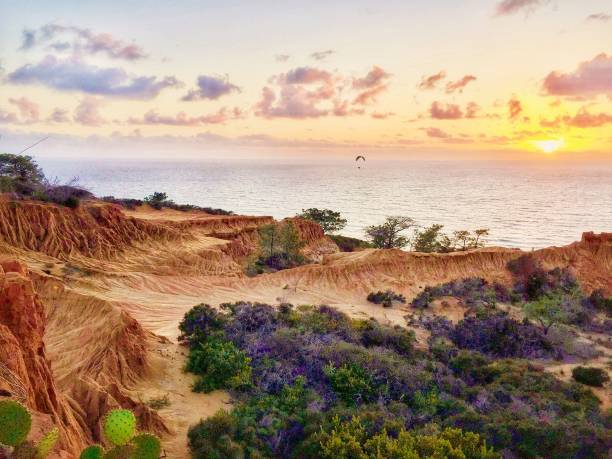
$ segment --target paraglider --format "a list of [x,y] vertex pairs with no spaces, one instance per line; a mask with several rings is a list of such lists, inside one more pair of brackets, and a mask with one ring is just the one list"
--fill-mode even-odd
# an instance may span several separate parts
[[360,166],[359,165],[359,160],[362,160],[364,163],[366,160],[366,159],[363,155],[359,155],[355,158],[355,162],[357,163],[359,169],[362,167]]

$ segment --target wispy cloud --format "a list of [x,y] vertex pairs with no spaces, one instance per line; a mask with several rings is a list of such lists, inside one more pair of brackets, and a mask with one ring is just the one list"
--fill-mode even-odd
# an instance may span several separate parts
[[59,108],[55,108],[52,113],[51,113],[47,119],[48,122],[57,123],[65,123],[70,121],[68,110]]
[[529,14],[539,7],[549,2],[547,0],[503,0],[497,4],[495,11],[496,16],[510,15],[515,14],[521,12],[525,12],[525,14]]
[[95,127],[108,123],[102,116],[99,111],[100,107],[104,104],[103,100],[97,97],[89,96],[85,96],[76,108],[74,114],[73,121],[86,126]]
[[332,55],[336,53],[334,50],[329,49],[327,50],[314,52],[309,56],[313,59],[316,60],[321,61],[326,59]]
[[222,124],[230,120],[240,118],[244,115],[238,107],[231,109],[224,107],[215,112],[207,115],[197,116],[188,116],[185,112],[180,112],[174,116],[169,116],[159,115],[156,110],[151,110],[144,114],[143,118],[138,118],[132,117],[128,119],[128,124],[143,125],[158,125],[181,126],[194,126],[210,124]]
[[374,66],[365,77],[353,79],[352,87],[355,89],[362,90],[354,99],[352,103],[359,105],[366,105],[375,102],[380,94],[388,89],[389,81],[391,75],[379,66]]
[[55,24],[47,24],[36,30],[28,29],[23,30],[21,50],[25,50],[40,46],[47,46],[57,52],[71,51],[77,55],[102,53],[111,58],[131,61],[145,58],[146,54],[140,46],[132,43],[127,43],[114,37],[108,33],[96,33],[89,29],[85,28]]
[[21,97],[17,99],[15,98],[10,98],[9,102],[17,107],[20,113],[21,117],[27,121],[31,122],[38,121],[40,116],[39,105],[30,100],[25,97]]
[[174,77],[166,77],[161,79],[151,76],[131,76],[123,69],[116,67],[100,67],[88,64],[77,58],[59,59],[54,56],[49,55],[36,64],[28,64],[19,68],[8,75],[8,81],[15,84],[38,84],[62,91],[80,91],[88,94],[112,96],[137,99],[150,99],[156,97],[163,89],[182,86],[180,82]]
[[197,88],[189,91],[182,99],[184,101],[211,100],[216,100],[223,96],[236,92],[240,92],[240,88],[234,84],[230,83],[228,76],[221,76],[199,75],[197,82]]
[[292,56],[285,54],[278,54],[274,56],[275,60],[282,63],[287,62],[290,58]]
[[612,114],[602,113],[591,113],[587,107],[581,107],[575,115],[571,116],[570,115],[560,116],[551,120],[544,119],[540,120],[540,125],[544,127],[557,129],[564,125],[581,129],[602,127],[608,124],[612,124]]
[[612,19],[612,15],[611,14],[601,13],[593,13],[595,14],[591,14],[585,19],[588,21],[597,21],[606,22],[611,20]]
[[588,61],[580,63],[578,67],[574,72],[564,73],[557,71],[551,72],[545,79],[543,83],[543,89],[547,94],[552,95],[576,97],[593,96],[600,94],[612,94],[612,56],[602,53]]
[[458,119],[463,118],[463,112],[459,105],[453,104],[444,104],[435,100],[430,107],[430,114],[431,118],[441,120],[454,120]]
[[523,111],[523,107],[521,102],[518,98],[514,97],[513,97],[508,101],[507,105],[508,109],[508,118],[511,120],[515,120]]
[[448,82],[446,86],[446,93],[463,92],[463,89],[470,83],[477,80],[476,76],[470,75],[466,75],[460,79],[456,81]]
[[446,71],[442,70],[435,74],[427,76],[423,76],[420,83],[419,82],[418,88],[422,90],[430,90],[436,88],[437,83],[446,78]]

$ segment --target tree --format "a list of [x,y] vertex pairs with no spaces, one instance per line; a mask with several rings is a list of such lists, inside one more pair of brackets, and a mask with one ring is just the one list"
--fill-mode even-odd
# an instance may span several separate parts
[[345,227],[347,223],[346,219],[342,218],[340,213],[329,209],[310,208],[306,210],[302,209],[302,213],[298,214],[297,217],[316,222],[321,226],[325,233],[333,233],[339,231]]
[[409,242],[408,238],[400,234],[404,231],[416,226],[415,222],[411,217],[397,216],[391,216],[386,218],[386,222],[381,225],[375,225],[367,227],[365,231],[367,237],[375,247],[385,249],[405,247]]
[[166,204],[172,202],[168,200],[168,197],[165,192],[155,192],[150,195],[144,198],[145,202],[155,209],[159,210]]
[[450,245],[450,241],[448,237],[441,232],[443,225],[438,224],[434,224],[427,228],[426,228],[421,231],[415,230],[412,246],[413,250],[417,252],[443,252],[448,251]]
[[472,242],[472,238],[470,232],[466,230],[453,231],[453,236],[455,244],[453,245],[458,245],[459,249],[464,251],[471,247]]
[[485,239],[489,234],[490,230],[487,228],[479,228],[481,229],[476,229],[474,232],[475,237],[474,238],[474,248],[484,247],[486,243]]
[[6,153],[0,155],[0,177],[5,177],[25,183],[40,184],[44,179],[44,174],[42,170],[31,156],[10,154]]
[[558,294],[550,294],[543,296],[537,300],[524,304],[524,311],[527,317],[538,322],[546,335],[551,327],[557,323],[566,323],[569,319],[570,315],[566,307],[564,307],[564,299],[562,295],[557,293]]

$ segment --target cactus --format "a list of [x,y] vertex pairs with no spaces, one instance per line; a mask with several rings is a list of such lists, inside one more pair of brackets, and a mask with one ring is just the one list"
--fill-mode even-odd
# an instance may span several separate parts
[[136,429],[136,419],[134,415],[131,411],[122,409],[117,409],[111,411],[106,417],[104,424],[104,434],[106,438],[116,446],[121,446],[127,444],[134,436]]
[[130,445],[124,445],[122,446],[116,446],[110,450],[106,452],[103,458],[106,459],[131,459],[136,456],[133,456],[133,447]]
[[49,455],[55,446],[59,438],[59,430],[56,428],[54,428],[46,434],[38,443],[36,447],[36,459],[42,459]]
[[143,459],[158,459],[161,453],[161,443],[158,437],[149,433],[142,433],[133,438],[133,444],[135,445],[135,449],[133,455],[134,458]]
[[85,449],[81,452],[80,459],[102,459],[104,456],[104,449],[99,445],[91,445]]
[[32,421],[31,416],[25,407],[20,403],[13,400],[4,400],[0,402],[0,443],[10,446],[16,446],[24,442],[30,430]]

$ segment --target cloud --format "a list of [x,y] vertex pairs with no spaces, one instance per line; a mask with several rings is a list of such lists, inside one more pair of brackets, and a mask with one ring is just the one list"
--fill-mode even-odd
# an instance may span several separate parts
[[324,60],[335,53],[335,51],[334,50],[329,49],[327,50],[314,52],[309,56],[313,59],[319,61]]
[[514,120],[522,113],[523,109],[522,105],[519,99],[515,97],[513,97],[513,98],[509,100],[507,104],[508,108],[508,115],[509,119]]
[[544,119],[539,122],[541,126],[549,128],[558,128],[563,125],[572,127],[585,129],[586,128],[595,128],[604,126],[608,124],[612,124],[612,114],[602,113],[592,113],[585,107],[581,107],[575,115],[573,116],[566,115],[562,117],[558,117],[553,120],[546,120]]
[[463,117],[463,113],[459,105],[453,104],[443,104],[435,100],[430,107],[430,114],[431,118],[435,119],[444,120],[452,120],[459,119]]
[[438,128],[432,127],[431,128],[427,128],[425,131],[428,137],[435,138],[444,139],[448,139],[452,137],[451,135],[444,131]]
[[195,126],[209,124],[222,124],[229,120],[241,118],[243,115],[242,111],[237,107],[230,109],[223,107],[216,112],[211,114],[193,117],[187,116],[184,112],[180,112],[175,116],[163,116],[158,114],[155,110],[151,110],[144,114],[143,118],[136,118],[132,117],[128,119],[128,124],[145,125],[159,125],[182,126]]
[[223,77],[217,76],[199,75],[197,82],[198,88],[190,90],[182,99],[184,101],[209,100],[216,100],[223,96],[236,92],[240,92],[240,88],[234,84],[230,83],[227,75]]
[[547,0],[503,0],[497,4],[495,12],[496,16],[511,15],[523,11],[527,14],[529,14],[539,7],[547,3]]
[[20,99],[10,98],[9,102],[17,107],[20,113],[21,117],[26,119],[28,121],[38,121],[40,115],[39,106],[35,103],[24,97],[18,98]]
[[377,111],[373,112],[369,115],[374,119],[376,119],[383,120],[396,115],[395,114],[394,112],[375,112]]
[[19,68],[8,75],[8,82],[16,84],[38,84],[62,91],[81,91],[88,94],[112,96],[137,99],[151,99],[157,96],[162,89],[181,86],[180,82],[175,77],[166,77],[162,79],[155,77],[129,75],[125,70],[117,67],[105,68],[87,64],[77,58],[61,59],[49,55],[36,64],[28,64]]
[[612,19],[612,15],[603,13],[596,13],[588,16],[587,16],[586,20],[589,21],[599,21],[606,22]]
[[353,79],[352,88],[359,90],[363,90],[353,99],[353,104],[362,105],[366,105],[375,102],[380,94],[388,89],[388,80],[392,76],[379,66],[373,66],[366,76],[362,78]]
[[51,114],[47,119],[47,121],[55,123],[62,123],[69,122],[68,110],[63,109],[59,108],[55,108],[53,112]]
[[71,26],[66,26],[55,24],[47,24],[35,30],[27,29],[23,31],[21,50],[25,50],[44,45],[48,45],[52,49],[59,52],[71,50],[74,54],[89,54],[94,55],[100,53],[104,54],[111,58],[131,61],[145,58],[146,54],[140,46],[117,39],[108,33],[95,33],[89,29]]
[[418,88],[422,90],[428,90],[435,89],[438,82],[446,78],[446,71],[442,70],[436,74],[428,76],[423,76],[420,83],[419,82]]
[[545,79],[543,83],[543,90],[550,95],[556,95],[577,97],[586,96],[594,96],[600,94],[612,94],[612,57],[602,52],[589,61],[582,62],[574,72],[570,73],[563,73],[556,71],[550,73]]
[[327,71],[311,67],[299,67],[289,71],[284,77],[281,77],[287,84],[310,84],[319,82],[328,83],[332,81],[332,75]]
[[278,54],[274,56],[275,60],[282,63],[287,62],[290,58],[292,56],[285,54]]
[[0,110],[0,124],[10,124],[17,123],[18,121],[17,116],[16,114],[11,112],[7,112],[1,109]]
[[106,123],[106,121],[99,112],[99,108],[104,104],[102,99],[91,96],[85,96],[76,108],[74,114],[73,120],[80,124],[88,126],[96,127]]
[[390,75],[381,68],[375,66],[363,77],[357,77],[347,78],[316,67],[305,66],[295,68],[270,78],[269,84],[262,89],[260,101],[254,106],[255,115],[266,118],[288,118],[299,119],[316,118],[328,116],[336,116],[340,117],[365,114],[365,110],[361,106],[375,102],[378,95],[387,89]]
[[452,82],[448,82],[446,86],[446,93],[453,93],[457,91],[461,93],[466,86],[471,82],[477,80],[476,76],[470,75],[465,75],[464,77],[456,81]]

